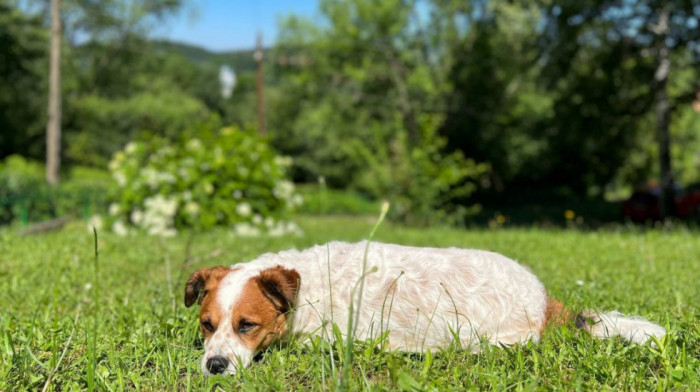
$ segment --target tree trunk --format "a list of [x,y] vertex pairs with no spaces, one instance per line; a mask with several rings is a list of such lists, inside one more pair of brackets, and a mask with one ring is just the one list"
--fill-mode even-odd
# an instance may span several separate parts
[[659,212],[662,219],[675,215],[675,204],[674,183],[670,152],[670,108],[667,87],[670,68],[669,49],[666,41],[669,33],[669,13],[668,8],[660,10],[658,24],[652,28],[657,37],[657,45],[656,49],[657,65],[654,77],[655,111],[657,126],[657,136],[659,151],[659,165],[660,173],[659,184],[660,188],[659,205]]
[[60,65],[61,31],[60,8],[60,0],[51,0],[51,42],[50,65],[49,99],[48,106],[48,117],[46,137],[47,146],[46,169],[46,179],[49,184],[54,185],[59,182],[60,156],[61,124],[61,82]]
[[256,81],[257,103],[259,134],[262,136],[266,135],[265,111],[264,88],[263,53],[262,38],[262,34],[258,33],[256,41],[256,49],[254,55],[257,64],[256,69]]

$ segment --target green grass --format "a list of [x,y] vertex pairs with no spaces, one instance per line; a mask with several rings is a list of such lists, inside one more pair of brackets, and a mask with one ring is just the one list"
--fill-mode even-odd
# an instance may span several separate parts
[[[194,236],[188,249],[188,236],[163,241],[148,237],[119,237],[101,233],[99,240],[99,260],[95,263],[92,234],[80,223],[59,233],[22,238],[8,230],[0,231],[0,391],[42,390],[50,374],[49,390],[224,390],[330,390],[340,384],[346,350],[341,343],[332,346],[317,340],[306,346],[296,342],[269,349],[256,364],[234,376],[203,378],[199,368],[203,345],[197,331],[197,308],[183,308],[184,280],[198,267],[247,261],[264,252],[305,246],[337,239],[358,240],[368,236],[375,218],[305,218],[299,222],[307,234],[303,237],[240,239],[223,230]],[[642,315],[667,326],[672,331],[659,350],[629,344],[617,339],[601,341],[565,328],[550,331],[541,343],[500,349],[487,347],[478,355],[452,348],[422,356],[378,351],[372,343],[356,343],[352,351],[352,366],[343,382],[348,389],[399,390],[616,390],[700,389],[700,320],[698,316],[700,243],[697,231],[587,232],[525,229],[491,230],[408,229],[385,223],[377,231],[377,240],[415,245],[475,247],[501,252],[526,264],[543,280],[551,295],[574,308],[616,309],[626,313]]]

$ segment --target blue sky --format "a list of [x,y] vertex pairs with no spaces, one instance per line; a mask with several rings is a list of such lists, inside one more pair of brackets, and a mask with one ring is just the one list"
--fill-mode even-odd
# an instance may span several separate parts
[[189,0],[181,13],[176,17],[169,19],[166,25],[160,27],[153,32],[153,36],[197,45],[216,51],[251,48],[255,45],[255,38],[258,31],[262,31],[265,45],[271,44],[277,36],[277,25],[280,17],[292,13],[310,17],[314,17],[317,13],[318,0]]

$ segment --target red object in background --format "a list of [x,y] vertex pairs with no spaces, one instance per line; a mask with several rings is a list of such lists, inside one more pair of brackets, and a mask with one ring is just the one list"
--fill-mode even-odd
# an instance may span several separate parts
[[[660,190],[657,186],[651,189],[635,191],[632,195],[623,205],[623,217],[636,222],[640,222],[659,219],[659,196]],[[683,189],[675,189],[675,198],[676,216],[681,219],[694,218],[700,218],[700,183]]]

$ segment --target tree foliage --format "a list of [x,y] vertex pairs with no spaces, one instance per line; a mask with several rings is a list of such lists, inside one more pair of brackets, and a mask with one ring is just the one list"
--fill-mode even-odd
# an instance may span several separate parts
[[[670,92],[671,126],[678,133],[680,113],[689,109],[690,100],[699,86],[697,79],[700,60],[700,9],[689,0],[669,1],[646,0],[642,1],[614,1],[596,2],[565,1],[545,6],[546,28],[541,36],[543,54],[547,60],[543,75],[545,80],[557,94],[555,126],[558,130],[571,129],[574,136],[561,141],[566,155],[575,157],[561,171],[558,177],[571,176],[586,167],[587,177],[582,185],[590,188],[607,184],[618,174],[621,167],[628,166],[635,149],[649,147],[643,143],[653,139],[654,126],[650,119],[658,83],[655,79],[659,60],[658,34],[654,31],[665,9],[670,15],[669,35],[664,40],[671,53],[670,70],[670,83],[674,86]],[[688,78],[688,72],[695,74],[695,83]]]
[[[177,135],[197,124],[208,120],[217,109],[206,100],[219,89],[215,79],[202,83],[207,78],[196,65],[173,54],[153,51],[145,35],[152,25],[178,10],[180,2],[171,0],[145,0],[136,2],[76,0],[65,0],[62,9],[62,17],[66,32],[63,51],[63,155],[68,164],[79,164],[106,167],[110,156],[138,134],[144,131],[163,136]],[[0,121],[2,125],[0,156],[16,153],[39,160],[43,158],[46,103],[46,84],[48,28],[45,7],[40,3],[29,10],[20,8],[13,2],[3,2],[2,25],[8,27],[1,29],[5,43],[0,50],[3,84],[11,87],[0,92]]]
[[41,18],[25,14],[15,7],[11,0],[0,0],[0,87],[0,149],[0,158],[13,154],[40,156],[44,150],[41,146],[44,136],[46,116],[46,103],[47,79],[46,71],[48,68],[47,53],[48,32],[43,26]]
[[421,18],[416,2],[355,0],[351,1],[321,1],[320,8],[325,21],[319,26],[291,17],[285,22],[275,54],[298,60],[290,67],[280,67],[280,98],[274,105],[271,127],[274,143],[283,151],[296,157],[296,179],[308,182],[322,175],[332,186],[352,186],[377,198],[388,198],[395,202],[395,213],[405,221],[426,223],[434,218],[443,219],[457,198],[467,196],[484,168],[465,158],[460,152],[448,153],[438,131],[444,116],[432,112],[444,104],[445,77],[434,68],[443,65],[427,52],[424,37],[415,32],[416,20]]

